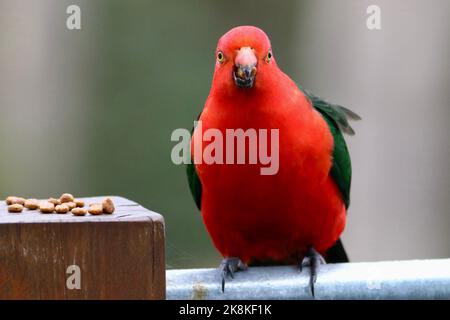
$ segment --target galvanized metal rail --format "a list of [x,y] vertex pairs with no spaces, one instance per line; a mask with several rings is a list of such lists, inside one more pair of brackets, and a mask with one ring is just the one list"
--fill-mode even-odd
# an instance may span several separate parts
[[[335,264],[322,265],[315,287],[315,299],[450,299],[450,259],[439,260],[423,260],[359,263]],[[261,299],[265,300],[278,299],[313,299],[308,286],[309,276],[309,269],[305,267],[302,273],[294,266],[283,266],[281,267],[255,267],[235,274],[234,278],[226,283],[225,294],[221,290],[221,279],[219,273],[216,269],[201,269],[167,270],[167,299]]]

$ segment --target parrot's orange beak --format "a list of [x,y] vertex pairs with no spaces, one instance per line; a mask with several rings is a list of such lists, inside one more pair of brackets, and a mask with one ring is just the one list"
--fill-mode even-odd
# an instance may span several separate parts
[[242,47],[238,52],[235,59],[235,66],[233,72],[233,77],[236,85],[240,88],[252,88],[254,84],[255,79],[257,70],[256,66],[257,64],[257,59],[251,47]]

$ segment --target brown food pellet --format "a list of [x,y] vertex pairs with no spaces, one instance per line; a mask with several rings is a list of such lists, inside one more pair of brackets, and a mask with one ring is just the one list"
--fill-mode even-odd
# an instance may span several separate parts
[[56,206],[61,204],[61,201],[58,199],[54,198],[50,198],[49,197],[48,202],[54,204]]
[[8,211],[11,213],[18,213],[22,212],[23,208],[24,207],[20,204],[12,204],[8,206]]
[[71,211],[73,215],[78,216],[83,216],[87,214],[87,210],[82,208],[77,208],[79,207],[72,209]]
[[55,211],[60,214],[64,214],[70,211],[69,206],[66,204],[60,204],[62,205],[58,205],[55,207]]
[[63,204],[67,205],[69,208],[69,210],[71,210],[76,207],[77,207],[75,202],[68,202]]
[[39,208],[39,201],[36,199],[27,199],[24,204],[25,208],[29,209],[30,210],[35,210]]
[[88,212],[92,215],[99,215],[103,214],[103,208],[102,204],[91,204],[89,207]]
[[74,202],[75,202],[77,207],[81,208],[85,206],[85,204],[84,200],[79,199],[75,199]]
[[61,195],[60,199],[58,199],[62,202],[61,203],[73,202],[74,200],[74,198],[72,194],[64,193],[66,194]]
[[47,202],[42,202],[40,205],[40,209],[41,213],[45,213],[45,214],[49,213],[53,213],[55,209],[55,207],[53,203]]
[[9,196],[11,197],[7,197],[6,202],[7,205],[19,204],[23,206],[25,203],[25,199],[21,197]]
[[111,199],[109,198],[107,198],[103,200],[102,205],[103,213],[107,214],[111,214],[114,213],[115,209],[115,207]]
[[8,196],[5,201],[7,205],[9,205],[13,204],[13,201],[18,197],[12,196]]

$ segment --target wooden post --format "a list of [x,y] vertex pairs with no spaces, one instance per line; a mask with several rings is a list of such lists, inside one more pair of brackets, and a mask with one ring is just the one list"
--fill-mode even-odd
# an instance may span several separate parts
[[[25,209],[22,213],[8,213],[5,203],[0,204],[0,299],[165,299],[165,291],[164,222],[162,216],[146,209],[134,202],[120,197],[110,197],[114,202],[116,209],[115,214],[95,216],[89,215],[78,217],[71,214],[43,214]],[[103,197],[83,199],[88,204],[102,201]]]

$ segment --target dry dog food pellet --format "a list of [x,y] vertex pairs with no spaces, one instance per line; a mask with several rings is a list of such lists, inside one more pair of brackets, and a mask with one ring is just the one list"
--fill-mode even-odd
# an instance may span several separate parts
[[7,197],[6,202],[7,205],[19,204],[23,206],[25,203],[25,199],[21,197],[9,196],[11,197]]
[[75,208],[76,207],[77,207],[75,202],[68,202],[63,204],[67,205],[69,208],[69,210],[71,210]]
[[90,204],[88,212],[92,215],[99,215],[103,214],[103,208],[102,204]]
[[35,210],[39,208],[39,203],[37,199],[27,199],[24,204],[25,208],[26,208],[30,210]]
[[61,203],[73,202],[74,200],[74,199],[73,195],[66,193],[65,194],[61,195],[60,199],[58,199],[62,202]]
[[60,214],[64,214],[70,211],[69,208],[70,207],[66,204],[60,204],[62,205],[58,205],[55,207],[55,211]]
[[48,201],[50,203],[54,204],[56,206],[61,204],[61,201],[58,199],[53,198],[49,198]]
[[8,211],[12,213],[18,213],[22,212],[23,208],[24,207],[20,204],[12,204],[8,206]]
[[102,205],[103,213],[108,214],[112,214],[114,212],[115,208],[113,203],[111,199],[109,198],[107,198],[103,200]]
[[40,205],[40,210],[41,212],[46,214],[49,213],[53,213],[55,209],[55,207],[53,203],[47,202],[42,202]]
[[85,202],[83,200],[79,199],[75,199],[74,202],[75,202],[77,207],[81,208],[85,206]]
[[78,216],[83,216],[87,214],[87,210],[82,208],[77,208],[79,207],[72,209],[71,211],[73,215]]
[[7,205],[11,205],[14,199],[18,197],[10,196],[8,196],[5,201]]
[[14,202],[17,197],[13,196],[8,196],[5,201],[7,205],[9,205],[13,204],[13,200]]

